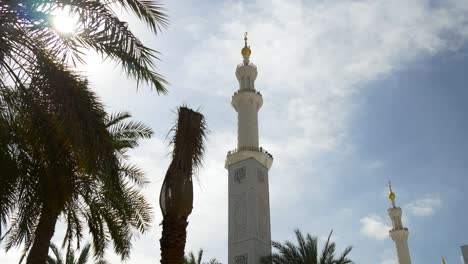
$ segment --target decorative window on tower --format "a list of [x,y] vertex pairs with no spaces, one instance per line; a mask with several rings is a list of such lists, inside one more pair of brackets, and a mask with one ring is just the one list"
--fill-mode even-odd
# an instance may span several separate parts
[[258,182],[263,183],[265,182],[265,175],[264,171],[258,168],[257,169],[257,178]]
[[246,178],[246,167],[243,167],[236,170],[235,169],[234,176],[234,181],[235,183],[239,183],[243,182]]
[[242,255],[239,255],[235,256],[234,261],[235,264],[248,264],[248,255],[246,254]]

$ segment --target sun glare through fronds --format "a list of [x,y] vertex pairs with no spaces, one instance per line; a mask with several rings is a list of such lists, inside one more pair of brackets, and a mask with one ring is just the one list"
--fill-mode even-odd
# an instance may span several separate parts
[[54,27],[58,32],[67,34],[72,33],[76,30],[76,27],[78,23],[78,18],[72,14],[66,11],[63,10],[53,15],[52,22]]

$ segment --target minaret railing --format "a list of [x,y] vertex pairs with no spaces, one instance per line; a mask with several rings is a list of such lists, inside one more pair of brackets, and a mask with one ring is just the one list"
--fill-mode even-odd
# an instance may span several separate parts
[[265,154],[271,158],[273,159],[273,158],[272,154],[271,154],[263,148],[262,147],[248,146],[244,146],[240,147],[230,151],[228,151],[228,155],[230,155],[243,151],[253,151],[260,152]]
[[250,93],[254,93],[261,96],[261,93],[258,91],[254,89],[241,89],[237,91],[233,94],[236,95],[240,93],[246,93],[244,92]]

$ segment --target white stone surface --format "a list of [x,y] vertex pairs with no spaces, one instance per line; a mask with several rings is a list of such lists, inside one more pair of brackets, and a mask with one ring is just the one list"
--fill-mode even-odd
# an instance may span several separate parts
[[411,260],[409,248],[408,243],[409,230],[403,226],[401,218],[402,216],[402,211],[400,207],[392,207],[387,210],[390,217],[392,221],[392,228],[389,232],[390,236],[395,243],[396,250],[399,264],[411,264]]
[[233,95],[231,104],[238,114],[238,148],[245,147],[259,147],[258,122],[258,112],[262,105],[263,101],[261,94],[253,90],[240,90]]
[[463,245],[465,246],[461,246],[461,248],[463,259],[465,264],[468,264],[468,245]]
[[226,158],[226,161],[225,168],[228,169],[229,165],[236,163],[240,161],[252,158],[256,160],[269,170],[271,168],[273,160],[272,156],[264,152],[260,150],[261,151],[253,150],[244,150],[232,152],[229,152]]
[[255,88],[255,83],[254,83],[258,73],[257,72],[257,68],[253,63],[249,63],[248,57],[244,57],[244,63],[238,65],[236,69],[236,76],[239,82],[239,90],[254,90]]
[[[261,257],[271,253],[271,240],[268,177],[268,169],[254,158],[250,158],[228,165],[229,176],[228,189],[229,196],[228,223],[229,228],[228,239],[228,256],[229,264],[259,264]],[[243,256],[247,256],[247,262],[240,262],[244,260]]]
[[237,113],[238,135],[237,150],[228,152],[225,166],[228,171],[228,194],[229,198],[228,215],[228,264],[260,264],[261,257],[271,254],[271,239],[268,173],[273,161],[272,156],[261,148],[259,148],[258,113],[263,103],[262,95],[255,90],[255,80],[257,76],[257,67],[249,61],[249,56],[244,56],[243,63],[236,67],[236,76],[239,82],[239,89],[232,97],[231,104]]

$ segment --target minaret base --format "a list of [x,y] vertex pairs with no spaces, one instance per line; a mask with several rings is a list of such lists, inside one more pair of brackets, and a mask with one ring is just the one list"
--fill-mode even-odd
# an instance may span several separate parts
[[229,228],[228,239],[228,264],[260,264],[262,257],[267,256],[271,254],[271,241],[269,200],[268,179],[268,169],[254,158],[248,158],[228,165],[229,177],[228,187],[229,189],[229,215],[228,224]]

